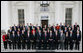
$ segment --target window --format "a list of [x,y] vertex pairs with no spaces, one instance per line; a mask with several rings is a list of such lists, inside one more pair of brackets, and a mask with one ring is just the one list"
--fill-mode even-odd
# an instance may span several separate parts
[[18,16],[19,24],[24,24],[24,9],[18,9]]
[[48,7],[41,7],[40,10],[41,11],[43,12],[44,10],[44,12],[49,11]]
[[40,11],[45,12],[49,11],[48,5],[49,7],[49,1],[41,1],[40,6]]
[[72,8],[66,8],[66,14],[65,19],[65,23],[71,25],[72,21]]

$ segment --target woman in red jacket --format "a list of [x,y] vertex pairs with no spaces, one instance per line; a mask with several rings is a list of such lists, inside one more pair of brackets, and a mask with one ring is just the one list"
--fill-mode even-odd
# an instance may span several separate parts
[[4,47],[6,50],[7,48],[7,38],[6,40],[7,34],[6,33],[2,36]]

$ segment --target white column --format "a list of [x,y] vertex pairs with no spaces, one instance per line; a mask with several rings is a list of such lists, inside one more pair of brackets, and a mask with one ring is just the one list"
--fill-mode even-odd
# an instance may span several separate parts
[[63,18],[61,16],[62,11],[60,10],[62,10],[61,5],[61,1],[55,1],[55,24],[58,24],[56,23],[60,24],[60,22],[63,22]]
[[29,21],[31,22],[28,22],[34,24],[34,2],[33,1],[29,1],[29,16],[30,14]]
[[9,27],[9,10],[8,12],[9,8],[9,2],[7,1],[1,1],[1,30],[5,30],[7,33],[7,31]]
[[73,9],[73,13],[72,24],[74,25],[76,21],[79,25],[79,1],[76,1],[76,2]]
[[79,16],[80,20],[79,18],[79,23],[81,31],[82,31],[82,1],[80,1],[80,6],[79,4],[80,11],[78,12],[80,12],[79,14],[80,18]]

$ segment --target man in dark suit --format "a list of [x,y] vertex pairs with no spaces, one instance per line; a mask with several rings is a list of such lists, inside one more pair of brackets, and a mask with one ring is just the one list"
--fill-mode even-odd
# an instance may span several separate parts
[[74,35],[72,32],[72,30],[71,30],[69,35],[70,47],[71,51],[73,49],[73,45]]
[[9,27],[11,28],[7,31],[10,33],[11,36],[12,32],[12,27]]
[[75,31],[77,31],[77,27],[78,27],[80,26],[76,24],[78,23],[75,23],[74,28]]
[[41,37],[42,35],[41,30],[38,30],[37,34],[37,38],[36,43],[38,47],[38,49],[41,49]]
[[63,51],[64,47],[65,35],[63,32],[63,30],[61,30],[60,37],[60,47]]
[[31,37],[30,35],[32,45],[32,49],[35,49],[36,47],[36,31],[34,27],[33,30],[31,32]]
[[76,42],[75,49],[76,49],[80,50],[79,49],[81,38],[81,34],[79,30],[77,30],[76,38]]
[[58,49],[59,44],[60,40],[60,36],[57,30],[56,29],[54,36],[54,40],[55,46],[54,44],[56,50],[57,49]]
[[12,31],[11,40],[12,40],[13,48],[14,49],[16,49],[16,36],[14,31]]
[[53,49],[53,36],[54,36],[52,32],[53,31],[50,31],[50,35],[48,39],[49,45],[49,49]]
[[11,48],[11,40],[10,33],[9,30],[7,36],[9,47],[10,50]]
[[48,40],[47,31],[44,31],[43,37],[43,41],[44,45],[43,46],[44,48],[42,49],[47,49],[47,44]]
[[24,30],[22,30],[21,38],[22,48],[23,49],[25,49],[25,43],[26,37],[24,33]]
[[17,34],[16,39],[18,49],[21,49],[21,36],[18,30]]
[[54,24],[51,28],[52,32],[54,33],[56,31],[55,26]]
[[67,31],[65,35],[65,40],[64,45],[65,43],[65,49],[69,50],[68,49],[69,41],[69,36]]
[[29,30],[28,29],[26,36],[26,41],[27,49],[30,49],[31,44],[30,43],[30,37],[31,35]]

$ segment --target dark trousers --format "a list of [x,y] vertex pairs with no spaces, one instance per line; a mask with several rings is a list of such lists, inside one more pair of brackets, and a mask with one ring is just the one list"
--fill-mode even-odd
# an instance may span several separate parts
[[58,49],[58,43],[59,45],[58,41],[55,41],[55,49]]
[[25,49],[25,43],[26,42],[22,41],[22,49]]
[[14,42],[12,42],[13,46],[13,49],[16,49],[16,43]]
[[36,49],[36,41],[33,41],[32,44],[32,49]]
[[77,41],[76,40],[75,49],[78,49],[79,50],[80,43],[81,42]]
[[7,48],[7,41],[3,41],[4,47],[6,50]]
[[68,41],[67,41],[63,44],[65,45],[65,49],[69,50],[68,49]]
[[73,48],[73,43],[74,42],[70,41],[70,47],[71,51]]
[[9,47],[10,50],[11,48],[11,41],[8,41]]
[[53,41],[49,41],[49,49],[53,49]]
[[62,49],[63,51],[64,47],[64,42],[60,42],[60,49]]
[[17,42],[17,48],[20,49],[21,49],[21,42]]
[[41,49],[41,40],[38,45],[38,49]]
[[47,41],[44,41],[43,49],[47,49]]
[[31,47],[30,41],[28,41],[26,42],[27,48],[28,49],[30,49],[30,45]]

